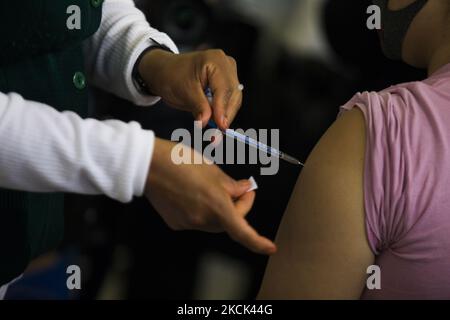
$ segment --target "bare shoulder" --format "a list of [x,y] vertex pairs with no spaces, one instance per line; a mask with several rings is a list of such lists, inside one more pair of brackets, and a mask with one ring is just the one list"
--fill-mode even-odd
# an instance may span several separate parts
[[360,169],[364,164],[365,142],[365,122],[363,114],[357,107],[345,113],[335,121],[335,122],[327,131],[320,140],[311,154],[309,159],[308,168],[304,171],[308,172],[316,169],[316,165],[320,165],[322,170],[328,168],[335,170],[344,170],[350,165],[353,169],[356,164]]
[[299,178],[279,229],[276,241],[279,249],[278,253],[270,259],[260,293],[260,298],[287,299],[319,298],[359,298],[364,287],[367,267],[373,263],[373,256],[366,239],[363,187],[363,181],[365,146],[365,123],[363,114],[358,108],[347,112],[336,121],[323,136],[311,154]]

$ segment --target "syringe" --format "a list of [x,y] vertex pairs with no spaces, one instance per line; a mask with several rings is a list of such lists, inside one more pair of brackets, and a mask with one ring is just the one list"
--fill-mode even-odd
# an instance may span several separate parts
[[[220,130],[226,136],[246,144],[260,151],[262,151],[272,156],[274,156],[286,161],[292,164],[299,165],[304,167],[304,163],[301,162],[297,159],[287,154],[258,141],[250,137],[231,129],[224,130],[226,131]],[[205,92],[206,96],[211,105],[212,101],[212,93],[210,89],[207,89]],[[211,120],[208,123],[210,127],[218,129],[218,127],[215,122]]]
[[[231,129],[226,129],[225,131],[221,130],[224,135],[232,139],[236,140],[240,142],[248,145],[258,150],[266,153],[272,156],[274,156],[286,161],[292,164],[304,166],[304,164],[297,159],[277,149],[273,148],[250,137]],[[209,121],[208,123],[210,127],[217,129],[218,127],[213,121]]]

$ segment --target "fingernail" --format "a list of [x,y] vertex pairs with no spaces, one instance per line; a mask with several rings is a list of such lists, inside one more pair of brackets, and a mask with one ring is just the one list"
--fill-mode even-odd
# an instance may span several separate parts
[[277,248],[276,246],[272,246],[269,250],[269,255],[273,255],[277,253]]
[[276,253],[277,252],[277,248],[275,244],[273,243],[272,243],[266,247],[266,250],[267,254],[271,255]]
[[224,127],[228,128],[229,125],[228,120],[225,116],[222,116],[222,122]]

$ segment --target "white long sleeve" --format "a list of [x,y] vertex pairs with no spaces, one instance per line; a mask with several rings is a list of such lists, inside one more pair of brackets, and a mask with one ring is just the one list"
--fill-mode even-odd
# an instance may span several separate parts
[[[84,194],[104,194],[114,199],[124,202],[132,201],[133,196],[142,196],[152,156],[155,138],[153,132],[143,130],[137,122],[128,124],[118,121],[83,120],[72,112],[59,112],[49,106],[31,101],[24,100],[19,94],[13,93],[7,95],[0,92],[0,187],[4,188],[35,192],[70,192]],[[141,94],[134,85],[132,78],[132,71],[137,59],[144,50],[154,44],[150,38],[178,53],[178,50],[169,37],[151,28],[140,11],[136,9],[132,0],[105,0],[101,27],[85,44],[88,74],[90,82],[115,94],[139,105],[150,105],[158,101],[158,97],[152,97]]]
[[148,96],[140,93],[132,80],[132,72],[136,62],[143,51],[149,47],[155,45],[154,41],[165,46],[175,53],[178,53],[178,48],[167,35],[151,27],[142,12],[136,8],[133,0],[105,0],[103,6],[103,14],[101,26],[93,36],[86,41],[84,48],[86,52],[88,77],[91,83],[107,91],[141,106],[152,105],[159,101],[159,97]]
[[14,93],[7,95],[0,93],[0,187],[35,192],[68,192],[84,194],[103,194],[123,202],[128,202],[135,196],[142,195],[152,156],[154,140],[154,132],[142,130],[138,123],[124,123],[116,120],[100,121],[90,119],[84,120],[72,112],[59,112],[52,108],[43,104],[25,100],[19,95]]

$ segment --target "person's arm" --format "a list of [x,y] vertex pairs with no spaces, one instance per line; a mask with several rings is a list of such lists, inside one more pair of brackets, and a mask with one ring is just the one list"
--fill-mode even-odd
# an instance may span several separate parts
[[84,194],[104,194],[119,201],[128,202],[135,196],[139,196],[143,194],[155,140],[153,132],[142,130],[138,123],[127,124],[119,121],[99,121],[91,119],[84,120],[72,112],[59,112],[49,106],[39,103],[25,100],[18,94],[0,94],[0,187],[33,192],[68,192]]
[[[82,119],[74,112],[59,112],[49,106],[36,102],[24,100],[20,95],[13,93],[6,95],[0,92],[0,188],[34,192],[65,192],[85,194],[104,194],[114,199],[124,202],[131,201],[134,196],[146,195],[170,227],[177,230],[191,229],[216,232],[226,231],[232,238],[256,252],[263,253],[273,253],[276,249],[271,241],[260,236],[245,220],[245,216],[251,209],[255,196],[254,192],[246,193],[250,186],[249,181],[237,181],[228,176],[216,166],[204,164],[200,165],[177,165],[172,162],[171,155],[175,143],[154,138],[153,132],[144,130],[135,122],[127,124],[117,120],[101,121],[90,119]],[[189,148],[184,152],[195,152]]]
[[[136,9],[132,0],[105,0],[103,8],[104,12],[100,29],[85,44],[88,72],[93,83],[138,105],[148,105],[157,102],[159,98],[140,92],[133,79],[133,70],[137,70],[151,92],[172,106],[192,113],[197,120],[201,120],[204,126],[212,116],[220,128],[227,128],[237,114],[242,102],[242,90],[239,85],[236,62],[219,49],[178,55],[161,50],[146,51],[155,41],[177,53],[177,48],[166,35],[150,27],[141,11]],[[145,188],[146,195],[169,226],[175,229],[192,229],[206,231],[225,231],[234,239],[255,252],[269,254],[277,250],[271,241],[259,235],[245,220],[245,216],[251,208],[253,203],[252,193],[247,194],[248,181],[236,181],[225,174],[215,166],[174,165],[170,158],[172,143],[156,139],[152,161]],[[207,87],[211,89],[214,97],[211,106],[203,92]]]
[[159,101],[159,97],[149,95],[140,91],[133,79],[133,70],[138,59],[145,50],[155,45],[165,46],[173,52],[178,54],[178,48],[167,35],[151,27],[147,21],[144,14],[137,8],[132,0],[104,0],[102,22],[98,31],[84,43],[84,47],[88,77],[93,84],[120,97],[142,106],[152,105]]
[[366,235],[363,187],[363,178],[365,147],[365,122],[361,112],[356,108],[340,117],[326,133],[315,148],[302,171],[279,229],[276,241],[279,252],[270,259],[259,295],[259,299],[359,299],[365,287],[367,277],[366,270],[374,261],[374,256],[369,246]]
[[[136,8],[132,0],[105,0],[103,7],[103,16],[100,28],[85,44],[85,53],[89,78],[93,84],[108,91],[142,106],[151,105],[159,101],[160,97],[172,107],[192,113],[197,121],[201,121],[204,127],[212,117],[221,129],[226,129],[233,121],[242,103],[242,90],[238,78],[236,61],[221,50],[210,50],[179,54],[176,46],[167,35],[150,27],[143,13]],[[137,72],[147,87],[147,93],[139,89],[132,76]],[[207,87],[211,89],[213,96],[212,105],[208,101],[204,92]],[[168,48],[171,52],[164,50],[146,50],[156,45]]]

